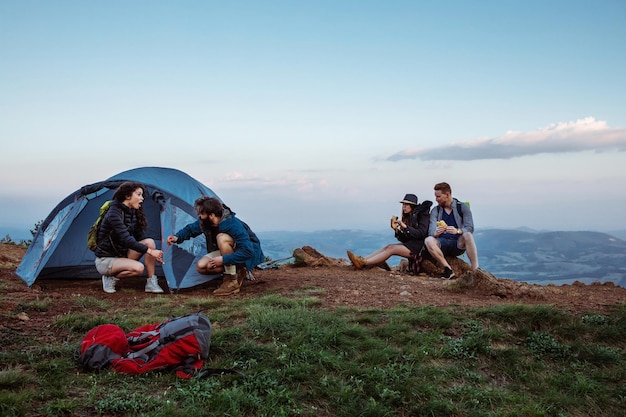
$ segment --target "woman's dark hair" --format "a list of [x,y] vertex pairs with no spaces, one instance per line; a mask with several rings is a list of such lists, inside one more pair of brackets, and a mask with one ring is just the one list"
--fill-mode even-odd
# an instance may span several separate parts
[[[145,197],[146,190],[143,184],[135,182],[125,182],[120,184],[113,195],[113,199],[121,203],[132,196],[135,191],[141,188]],[[147,220],[144,212],[143,205],[136,211],[137,219],[138,223],[142,230],[147,230]]]
[[409,213],[404,213],[404,211],[403,211],[401,216],[402,222],[408,225],[411,225],[411,216],[416,206],[410,205],[409,206],[411,207],[411,211],[407,212]]
[[198,215],[203,214],[209,215],[213,214],[218,217],[222,217],[223,213],[223,206],[219,199],[212,197],[208,197],[204,196],[197,199],[194,203],[194,208]]

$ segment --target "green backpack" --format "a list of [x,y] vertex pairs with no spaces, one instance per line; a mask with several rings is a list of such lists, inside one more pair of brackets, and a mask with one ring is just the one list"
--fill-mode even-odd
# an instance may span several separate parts
[[112,201],[108,200],[102,205],[100,209],[100,213],[94,224],[90,228],[87,237],[87,246],[91,251],[95,251],[97,248],[97,239],[100,226],[101,222],[108,210]]

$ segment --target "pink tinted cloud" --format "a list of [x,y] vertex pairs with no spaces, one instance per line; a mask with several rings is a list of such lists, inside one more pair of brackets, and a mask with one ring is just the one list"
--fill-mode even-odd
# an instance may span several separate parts
[[440,160],[465,160],[504,159],[547,153],[567,153],[593,150],[597,152],[614,151],[622,152],[626,150],[626,128],[621,127],[615,128],[609,127],[606,121],[600,121],[590,116],[573,122],[558,123],[527,132],[509,131],[501,136],[494,138],[481,138],[469,141],[460,142],[440,147],[406,150],[400,151],[390,156],[385,160],[396,161],[407,159],[418,159],[431,161]]

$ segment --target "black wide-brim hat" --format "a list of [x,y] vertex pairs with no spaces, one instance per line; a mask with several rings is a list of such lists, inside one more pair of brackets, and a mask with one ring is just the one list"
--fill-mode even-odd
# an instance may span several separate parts
[[403,200],[400,201],[400,203],[405,203],[413,205],[418,205],[418,199],[416,195],[414,194],[406,194]]

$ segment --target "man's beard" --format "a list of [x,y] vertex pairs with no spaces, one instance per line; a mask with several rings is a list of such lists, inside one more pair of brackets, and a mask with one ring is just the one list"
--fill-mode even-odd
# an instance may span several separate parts
[[200,220],[201,228],[204,230],[209,230],[213,227],[210,220],[208,218],[203,220],[201,218]]

